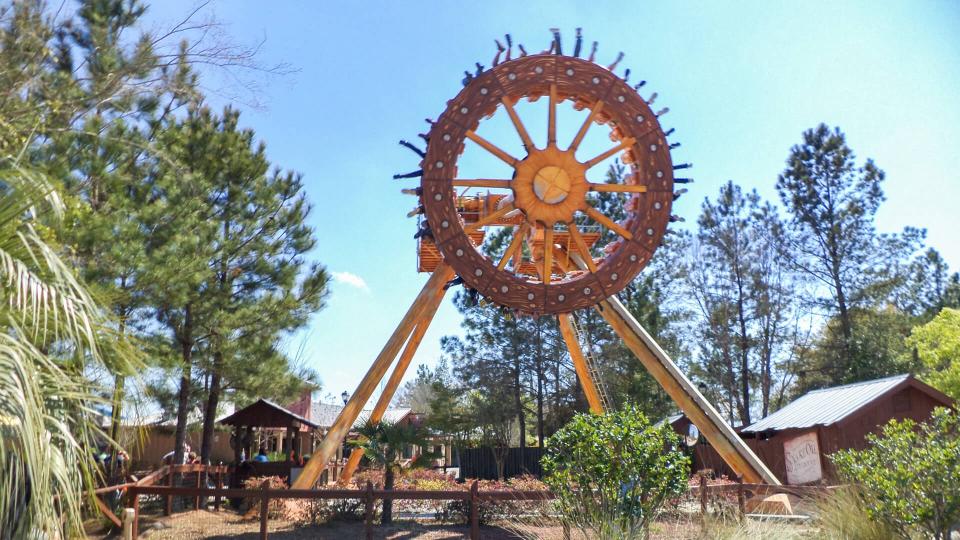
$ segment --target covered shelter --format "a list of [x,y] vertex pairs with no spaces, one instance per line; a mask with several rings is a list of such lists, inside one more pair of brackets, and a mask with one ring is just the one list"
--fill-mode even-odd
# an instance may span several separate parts
[[277,404],[261,398],[249,405],[218,421],[219,424],[233,426],[233,434],[231,438],[235,463],[242,463],[244,455],[249,459],[261,445],[267,446],[267,450],[285,453],[288,461],[302,456],[305,448],[311,452],[312,433],[319,425]]
[[[842,449],[864,449],[867,445],[866,435],[880,431],[883,425],[894,419],[911,419],[918,422],[926,421],[937,406],[955,407],[950,397],[908,374],[811,391],[761,420],[737,430],[741,437],[778,477],[790,484],[832,483],[837,480],[835,470],[828,456]],[[718,454],[701,439],[693,452],[694,470],[709,468],[720,474],[732,475]],[[687,435],[689,421],[680,416],[670,419],[675,431]]]

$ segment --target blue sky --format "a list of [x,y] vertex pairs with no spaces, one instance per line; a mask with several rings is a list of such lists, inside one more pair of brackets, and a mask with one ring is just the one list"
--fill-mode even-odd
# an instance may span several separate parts
[[[840,127],[860,159],[871,157],[887,174],[885,203],[878,214],[878,229],[890,233],[910,224],[928,229],[928,244],[940,249],[953,269],[960,269],[960,172],[960,2],[581,2],[301,2],[219,1],[203,9],[219,19],[236,42],[251,43],[266,39],[259,56],[263,63],[288,62],[300,71],[264,82],[261,109],[244,108],[240,123],[255,129],[274,163],[303,173],[319,242],[313,256],[337,277],[326,309],[314,316],[309,327],[289,341],[289,349],[320,374],[326,390],[334,394],[354,388],[427,278],[416,272],[415,221],[404,216],[416,202],[398,191],[416,184],[391,180],[392,174],[416,169],[417,157],[396,144],[400,138],[412,140],[461,88],[462,71],[478,61],[489,67],[494,51],[493,39],[509,32],[532,53],[548,47],[550,26],[561,27],[569,51],[575,27],[583,27],[586,41],[599,40],[599,62],[611,63],[619,50],[627,54],[618,71],[631,67],[631,81],[648,80],[642,95],[658,92],[657,107],[669,106],[663,125],[676,128],[674,161],[693,161],[696,182],[674,210],[694,223],[700,202],[729,178],[774,200],[774,184],[790,148],[805,130],[821,122]],[[449,302],[444,303],[413,364],[436,362],[441,335],[458,333],[460,318]],[[150,20],[159,25],[174,23],[196,6],[193,2],[152,2]],[[502,141],[517,138],[503,123],[492,122],[480,133]],[[495,166],[468,148],[464,163],[477,171]],[[527,112],[537,119],[536,103]]]

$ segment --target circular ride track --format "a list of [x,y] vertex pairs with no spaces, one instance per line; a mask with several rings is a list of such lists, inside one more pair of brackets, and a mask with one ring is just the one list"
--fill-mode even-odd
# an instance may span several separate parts
[[[505,62],[473,78],[449,104],[429,132],[421,183],[424,212],[440,255],[469,286],[496,304],[531,314],[558,314],[590,307],[622,290],[647,265],[666,231],[670,216],[674,180],[670,149],[656,115],[634,89],[609,70],[590,61],[554,54],[537,54]],[[457,164],[468,138],[513,168],[511,178],[457,178]],[[526,156],[513,156],[475,133],[482,119],[505,111],[526,148]],[[514,106],[521,99],[535,100],[544,96],[550,100],[546,141],[533,141]],[[572,100],[575,110],[589,109],[589,115],[571,141],[556,141],[557,104],[565,100]],[[578,147],[594,123],[610,129],[611,148],[582,162],[577,155]],[[512,227],[512,239],[499,260],[491,260],[478,249],[486,228]],[[613,192],[626,194],[625,218],[618,222],[595,208],[591,192]],[[593,167],[617,154],[630,171],[616,183],[591,181],[591,175],[604,176]],[[598,258],[591,254],[591,245],[600,235],[586,232],[590,222],[617,235]],[[457,195],[457,187],[499,189],[505,195],[488,195],[481,203],[472,205]]]

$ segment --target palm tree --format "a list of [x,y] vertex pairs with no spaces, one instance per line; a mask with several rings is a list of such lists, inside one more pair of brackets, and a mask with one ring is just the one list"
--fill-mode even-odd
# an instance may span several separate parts
[[101,370],[132,373],[127,351],[121,351],[102,310],[49,242],[51,217],[59,216],[63,204],[43,176],[20,165],[16,157],[0,155],[0,344],[0,529],[5,537],[62,538],[82,535],[81,506],[92,493],[97,471],[92,452],[107,439],[98,426],[95,406],[101,400],[90,382],[90,374]]
[[[404,449],[425,447],[429,442],[427,429],[414,424],[393,423],[384,421],[376,422],[367,421],[358,429],[359,439],[349,442],[352,446],[363,449],[365,456],[379,468],[384,469],[384,491],[393,490],[396,473],[404,467],[411,468],[427,467],[436,456],[431,453],[423,452],[405,464],[403,456]],[[386,524],[392,523],[392,499],[384,499],[381,523]]]

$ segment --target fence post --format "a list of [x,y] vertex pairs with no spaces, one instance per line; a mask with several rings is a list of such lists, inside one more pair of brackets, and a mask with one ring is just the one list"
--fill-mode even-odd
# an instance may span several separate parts
[[[201,481],[204,474],[201,470],[197,470],[196,476],[195,487],[199,490],[201,486]],[[195,510],[200,510],[200,502],[201,498],[198,493],[194,502]]]
[[745,499],[743,479],[743,475],[737,475],[737,479],[738,485],[737,490],[739,517],[741,524],[745,518]]
[[131,535],[134,540],[138,539],[139,511],[139,494],[137,490],[137,486],[130,486],[130,492],[132,499],[133,518],[132,531]]
[[707,479],[705,474],[701,474],[700,479],[700,500],[701,516],[701,520],[704,525],[706,524],[707,512],[707,503],[708,499],[707,488]]
[[373,484],[368,479],[365,496],[366,501],[365,510],[365,532],[367,540],[372,540],[373,536],[372,526],[374,505],[373,492]]
[[269,480],[264,480],[261,484],[260,517],[260,540],[267,540],[268,536],[268,523],[269,501],[269,491],[268,493],[269,484]]
[[[164,515],[169,517],[172,513],[172,506],[173,498],[169,494],[165,496],[165,502]],[[167,486],[172,488],[174,485],[174,473],[172,467],[167,467],[166,481]]]
[[562,525],[563,531],[563,540],[570,540],[571,538],[571,532],[569,523],[565,520],[564,521]]
[[471,540],[479,540],[479,508],[478,485],[478,481],[475,479],[471,486],[470,493],[470,515],[471,525],[470,536]]
[[218,491],[215,497],[214,501],[214,505],[215,511],[219,512],[220,508],[221,498],[219,491],[223,489],[223,465],[217,467],[217,474],[216,487]]
[[122,540],[133,540],[134,509],[131,508],[124,508],[122,514]]

